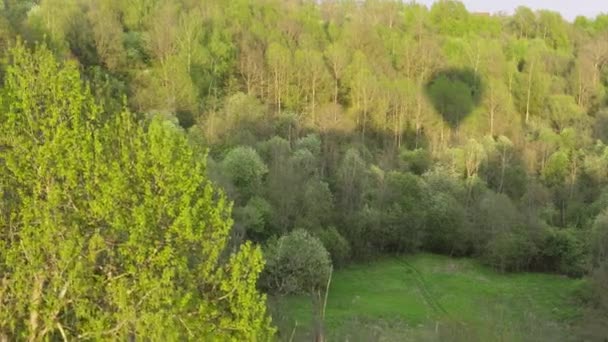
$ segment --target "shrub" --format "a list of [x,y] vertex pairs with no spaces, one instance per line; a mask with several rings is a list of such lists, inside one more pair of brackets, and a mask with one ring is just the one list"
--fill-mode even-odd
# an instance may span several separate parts
[[419,177],[411,173],[402,173],[393,171],[386,174],[382,190],[379,196],[376,206],[381,212],[380,222],[374,242],[381,251],[404,253],[416,252],[421,246],[428,200],[427,196],[428,190],[424,181]]
[[424,247],[433,252],[452,255],[464,253],[467,249],[469,242],[469,237],[466,231],[467,224],[466,219],[466,211],[462,204],[455,198],[446,193],[436,192],[431,196],[426,218],[426,235],[424,241]]
[[601,262],[608,263],[608,210],[606,210],[599,215],[598,215],[594,222],[593,229],[591,236],[591,254],[593,266],[598,266]]
[[546,237],[542,251],[542,255],[547,266],[551,271],[555,271],[572,276],[579,276],[583,275],[585,271],[586,253],[585,245],[576,230],[571,228],[565,229],[550,228]]
[[471,237],[475,249],[480,249],[496,235],[511,231],[515,227],[521,225],[522,221],[521,216],[508,196],[490,191],[486,191],[481,197],[474,207],[469,212],[469,216],[473,224],[473,231]]
[[350,259],[351,249],[349,242],[341,235],[335,227],[330,227],[319,232],[318,236],[329,253],[331,257],[333,264],[337,266],[339,265],[343,265]]
[[402,150],[399,155],[399,164],[401,169],[411,172],[417,175],[421,175],[429,170],[432,164],[432,159],[428,150],[419,148],[414,150]]
[[266,200],[260,197],[254,196],[247,203],[244,207],[237,207],[234,211],[234,217],[236,222],[244,227],[247,233],[250,238],[256,238],[256,240],[269,237],[272,234],[267,230],[272,212],[272,208]]
[[267,167],[254,149],[250,147],[236,147],[228,153],[222,162],[222,169],[239,192],[239,199],[245,201],[257,192],[263,177],[268,171]]
[[269,241],[265,253],[267,263],[261,279],[261,285],[267,290],[281,294],[290,294],[311,292],[324,286],[327,282],[332,265],[329,254],[319,239],[311,235],[305,230],[298,229],[278,239]]
[[526,235],[522,230],[517,231],[505,232],[497,235],[487,244],[483,254],[483,260],[488,264],[498,270],[503,271],[521,271],[527,269],[537,252],[536,246]]

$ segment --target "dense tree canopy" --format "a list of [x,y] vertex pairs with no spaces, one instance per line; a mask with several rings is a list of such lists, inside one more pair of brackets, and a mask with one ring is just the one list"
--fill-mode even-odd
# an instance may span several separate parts
[[[3,80],[0,147],[0,230],[0,282],[0,338],[105,338],[124,339],[138,335],[175,339],[226,334],[236,339],[264,339],[271,333],[263,298],[254,288],[264,264],[259,250],[250,241],[264,245],[270,257],[274,283],[291,288],[320,286],[292,276],[300,270],[323,266],[315,279],[325,279],[325,269],[386,254],[425,251],[478,258],[499,271],[540,271],[591,277],[597,294],[608,286],[605,229],[608,186],[608,15],[567,21],[555,12],[520,7],[511,15],[470,13],[459,1],[441,0],[430,7],[401,1],[89,0],[4,1],[0,6],[0,67]],[[19,36],[36,51],[33,56],[21,45],[6,53]],[[207,177],[224,189],[228,199],[213,187]],[[313,254],[323,260],[305,259]]]

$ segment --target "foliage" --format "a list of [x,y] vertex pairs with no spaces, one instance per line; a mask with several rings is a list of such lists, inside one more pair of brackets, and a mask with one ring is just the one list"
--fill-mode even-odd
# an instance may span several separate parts
[[196,159],[185,138],[173,124],[155,118],[144,128],[130,112],[106,113],[83,83],[75,63],[58,63],[47,48],[39,47],[32,54],[20,43],[10,51],[11,63],[8,67],[2,101],[5,111],[0,122],[0,157],[2,201],[0,205],[0,273],[2,285],[0,304],[0,338],[8,340],[87,339],[185,339],[189,338],[243,340],[270,338],[273,332],[265,312],[265,297],[256,290],[256,282],[264,264],[260,250],[247,242],[236,251],[225,251],[231,227],[230,205],[224,195],[213,188],[205,175],[205,165]]
[[424,213],[426,217],[425,222],[424,248],[439,253],[446,253],[452,255],[459,255],[467,252],[469,243],[470,236],[465,231],[468,225],[465,209],[463,207],[466,196],[466,190],[463,183],[459,182],[450,172],[444,169],[437,169],[424,175],[425,180],[428,185],[428,204],[426,204]]
[[272,213],[272,207],[266,200],[260,197],[252,197],[244,207],[235,208],[234,215],[236,221],[244,226],[251,237],[260,237],[267,238],[272,234],[267,230]]
[[302,293],[310,293],[322,288],[326,285],[332,266],[330,256],[320,240],[302,229],[297,229],[288,234],[269,242],[265,249],[266,265],[261,281],[264,288],[275,293],[285,294]]
[[351,248],[349,242],[339,233],[335,227],[331,227],[321,230],[318,234],[319,238],[330,255],[334,266],[342,266],[346,264],[350,259],[351,255]]
[[[127,225],[138,231],[150,253],[170,245],[179,251],[170,255],[191,268],[197,261],[174,240],[152,247],[186,204],[185,198],[223,204],[222,224],[205,224],[230,237],[218,244],[217,273],[249,239],[261,243],[301,228],[321,240],[338,267],[384,255],[426,251],[478,258],[499,270],[551,272],[574,275],[593,275],[604,256],[601,224],[607,204],[608,174],[608,15],[568,22],[556,12],[519,7],[511,16],[469,12],[460,1],[442,0],[430,6],[400,1],[311,1],[139,0],[4,0],[0,6],[0,47],[10,46],[19,35],[29,47],[43,43],[72,70],[26,65],[30,76],[20,79],[9,54],[0,56],[0,78],[8,82],[3,91],[0,146],[2,228],[16,230],[14,222],[31,222],[31,230],[59,239],[80,239],[65,249],[71,255],[85,255],[95,227],[108,249],[132,238]],[[219,191],[205,197],[193,189],[196,182],[208,184],[207,175],[235,202],[233,212]],[[39,261],[51,270],[73,270],[77,260],[64,266],[65,259]],[[251,265],[241,264],[254,278],[262,264],[253,247]],[[181,280],[186,286],[204,275],[195,272]],[[58,339],[56,324],[51,320],[48,339]],[[184,325],[169,317],[158,328]],[[197,288],[213,297],[217,286]],[[56,244],[46,241],[41,245],[56,253]],[[136,301],[141,292],[121,297]],[[169,294],[165,303],[171,307],[176,299]],[[13,240],[0,238],[5,250]],[[63,286],[44,281],[43,286],[59,288]],[[94,218],[83,214],[95,206]],[[28,334],[25,325],[14,330]],[[228,230],[229,215],[236,223]],[[19,79],[19,97],[13,94]],[[81,70],[83,83],[73,70]]]
[[262,178],[268,171],[267,167],[254,149],[249,147],[237,147],[230,151],[225,157],[222,162],[222,168],[232,183],[236,188],[238,192],[237,196],[242,201],[249,199],[258,189],[261,184]]
[[591,248],[592,266],[597,267],[604,263],[608,260],[608,211],[604,210],[600,215],[598,215],[594,222],[591,240]]
[[431,157],[427,151],[423,149],[416,149],[414,150],[403,150],[399,155],[401,167],[402,170],[411,172],[417,175],[421,175],[428,171],[432,165],[432,161]]
[[484,254],[484,261],[499,270],[504,271],[521,271],[527,269],[532,260],[536,255],[537,251],[534,243],[526,235],[516,231],[512,231],[500,233],[493,237],[486,246],[486,250]]
[[579,236],[581,234],[572,229],[551,229],[548,232],[542,253],[544,258],[546,258],[545,263],[550,267],[562,273],[573,276],[579,276],[585,273],[587,258],[587,247]]

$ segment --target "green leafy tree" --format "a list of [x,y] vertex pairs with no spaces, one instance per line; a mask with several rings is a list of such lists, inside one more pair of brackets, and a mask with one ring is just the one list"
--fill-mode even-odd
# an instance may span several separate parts
[[338,43],[334,43],[327,46],[324,52],[324,56],[331,72],[333,79],[333,102],[337,105],[339,101],[340,91],[340,84],[343,78],[344,72],[347,67],[349,63],[350,57],[347,53],[347,49],[343,46]]
[[511,19],[510,24],[515,32],[519,38],[531,39],[535,37],[537,30],[536,16],[532,10],[527,7],[521,6],[516,9],[516,11]]
[[506,195],[486,192],[477,204],[473,219],[478,230],[473,236],[478,241],[478,246],[482,246],[493,238],[500,234],[507,233],[522,223],[520,215],[513,203]]
[[576,103],[574,97],[567,95],[553,95],[548,98],[547,102],[550,122],[561,132],[565,128],[573,125],[578,121],[584,119],[582,110]]
[[125,66],[126,60],[126,52],[123,41],[124,37],[123,28],[120,22],[120,13],[114,5],[115,1],[110,0],[92,1],[90,10],[87,13],[93,33],[96,51],[104,65],[110,70],[114,71],[119,70]]
[[605,210],[597,216],[593,225],[592,238],[591,254],[592,264],[594,267],[598,267],[604,263],[604,267],[608,262],[608,211]]
[[293,57],[291,51],[280,44],[274,42],[269,45],[266,54],[266,58],[270,76],[269,93],[272,93],[274,98],[274,104],[278,112],[280,113],[287,96],[288,85]]
[[317,233],[319,238],[329,253],[331,257],[333,266],[338,266],[345,265],[349,261],[351,254],[351,247],[349,243],[340,233],[335,227],[331,227],[322,230]]
[[352,108],[354,109],[357,122],[362,131],[361,134],[364,139],[365,133],[369,118],[370,112],[372,108],[372,102],[377,94],[378,86],[378,80],[377,76],[373,71],[366,55],[357,49],[353,55],[351,63],[348,67],[346,76],[348,85],[350,90]]
[[547,231],[547,234],[541,254],[544,259],[544,264],[547,268],[567,275],[576,276],[580,276],[584,273],[587,260],[587,252],[585,244],[580,231],[572,228],[566,228],[556,229],[552,228]]
[[470,15],[463,3],[459,1],[449,0],[441,0],[434,3],[430,10],[430,19],[437,31],[445,35],[462,36],[467,33],[470,28],[469,25],[469,21]]
[[411,253],[417,251],[421,247],[425,229],[426,208],[429,202],[428,195],[428,190],[425,183],[421,178],[410,173],[401,173],[393,171],[385,174],[375,206],[382,215],[372,241],[376,243],[379,250]]
[[180,6],[175,2],[163,2],[154,8],[151,19],[155,22],[146,33],[145,45],[149,54],[152,58],[152,68],[147,68],[136,75],[133,82],[135,90],[133,100],[138,110],[143,111],[156,110],[174,112],[184,111],[195,112],[198,108],[197,88],[190,73],[192,61],[188,59],[188,53],[182,53],[184,47],[180,45],[180,38],[185,36],[189,33],[180,31]]
[[67,38],[72,28],[72,24],[75,18],[79,16],[78,0],[68,0],[64,1],[56,0],[42,0],[30,11],[27,17],[28,23],[34,32],[38,39],[44,38],[55,48],[63,53],[67,52],[68,46]]
[[531,260],[536,256],[537,250],[535,244],[520,230],[511,232],[505,232],[501,233],[491,240],[486,247],[484,258],[487,263],[496,269],[503,272],[508,271],[522,271],[529,267]]
[[108,115],[95,101],[82,81],[75,63],[59,64],[45,47],[39,48],[32,54],[20,44],[11,50],[11,63],[7,71],[2,102],[5,110],[0,119],[0,199],[0,294],[0,340],[138,339],[151,340],[268,340],[273,332],[266,311],[265,299],[255,287],[264,263],[260,250],[247,242],[234,251],[225,250],[231,228],[230,205],[224,195],[215,190],[205,176],[205,166],[191,149],[182,133],[170,122],[154,118],[145,129],[127,112]]
[[519,73],[515,75],[516,87],[512,88],[515,102],[520,113],[524,114],[525,123],[528,124],[532,115],[540,116],[544,111],[544,107],[546,98],[550,90],[550,77],[547,71],[547,64],[545,63],[546,47],[545,42],[538,40],[516,42],[517,46],[512,48],[519,51],[515,53],[516,62]]
[[298,229],[290,233],[270,242],[265,251],[267,265],[264,271],[262,281],[263,286],[274,292],[283,294],[302,293],[313,293],[325,287],[331,271],[331,260],[329,254],[320,240],[304,230]]
[[568,171],[569,158],[566,152],[562,151],[557,151],[549,158],[545,167],[543,171],[543,178],[545,182],[548,186],[557,186],[562,185],[565,183]]
[[333,211],[333,196],[327,183],[313,179],[309,180],[304,187],[304,192],[300,195],[302,198],[302,203],[301,214],[296,222],[296,226],[304,228],[312,232],[319,230],[331,223]]
[[267,201],[260,197],[252,197],[244,207],[235,208],[235,225],[243,225],[249,237],[255,237],[259,239],[259,237],[267,238],[272,234],[267,230],[272,213],[272,208]]
[[222,168],[232,183],[238,191],[238,198],[242,201],[246,201],[258,191],[262,182],[262,178],[268,171],[267,167],[254,149],[250,147],[237,147],[228,153],[222,162]]
[[[307,294],[311,296],[315,323],[315,333],[318,337],[323,335],[323,324],[324,308],[321,294],[327,290],[332,271],[332,264],[330,256],[320,240],[303,229],[297,229],[279,238],[270,241],[265,250],[267,264],[261,279],[261,285],[270,291],[280,294]],[[319,341],[324,338],[316,337]]]
[[548,45],[554,49],[563,50],[567,51],[570,47],[568,28],[566,23],[560,14],[556,12],[544,10],[538,11],[538,37],[542,37],[546,41]]
[[347,213],[351,213],[359,208],[362,203],[363,192],[367,190],[367,167],[359,152],[356,149],[352,148],[347,150],[342,160],[337,173],[337,182],[340,206],[341,210],[343,210]]
[[465,252],[469,246],[470,238],[467,232],[469,225],[467,221],[465,205],[468,191],[464,183],[457,178],[453,173],[441,168],[438,168],[425,174],[424,178],[428,186],[428,200],[425,212],[425,227],[423,239],[423,248],[439,253],[454,255],[460,254]]
[[299,70],[305,70],[308,72],[302,73],[301,86],[304,90],[304,94],[310,114],[310,122],[313,127],[317,125],[317,113],[318,103],[325,101],[330,98],[329,94],[330,82],[330,76],[324,61],[322,53],[316,50],[309,49],[295,51],[294,62]]

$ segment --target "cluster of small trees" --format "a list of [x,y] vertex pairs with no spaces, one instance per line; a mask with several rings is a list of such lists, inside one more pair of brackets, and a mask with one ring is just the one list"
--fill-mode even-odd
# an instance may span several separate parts
[[[404,150],[391,168],[384,169],[369,162],[358,149],[351,147],[344,152],[334,174],[321,178],[320,139],[315,135],[309,135],[296,141],[293,150],[284,138],[274,137],[257,145],[259,152],[250,147],[237,147],[228,151],[220,163],[212,163],[225,178],[219,180],[236,200],[237,226],[243,229],[240,236],[261,241],[285,235],[296,229],[304,229],[322,241],[337,267],[351,260],[360,260],[388,253],[411,253],[423,250],[458,256],[477,256],[499,270],[508,271],[536,270],[581,275],[585,273],[589,254],[586,244],[590,236],[590,228],[560,227],[550,224],[555,210],[549,189],[528,179],[524,172],[506,175],[492,183],[489,179],[493,166],[477,154],[483,154],[483,147],[476,143],[463,149],[451,149],[447,157],[434,163],[426,150]],[[509,146],[507,138],[497,144],[494,158],[503,159]],[[516,200],[496,188],[509,187],[513,184],[521,187]],[[462,177],[471,171],[467,168],[477,169],[470,177]],[[488,163],[488,166],[472,166],[476,163]],[[250,181],[243,185],[244,173]],[[480,158],[477,162],[469,161],[468,158]],[[258,192],[252,193],[253,185]]]

